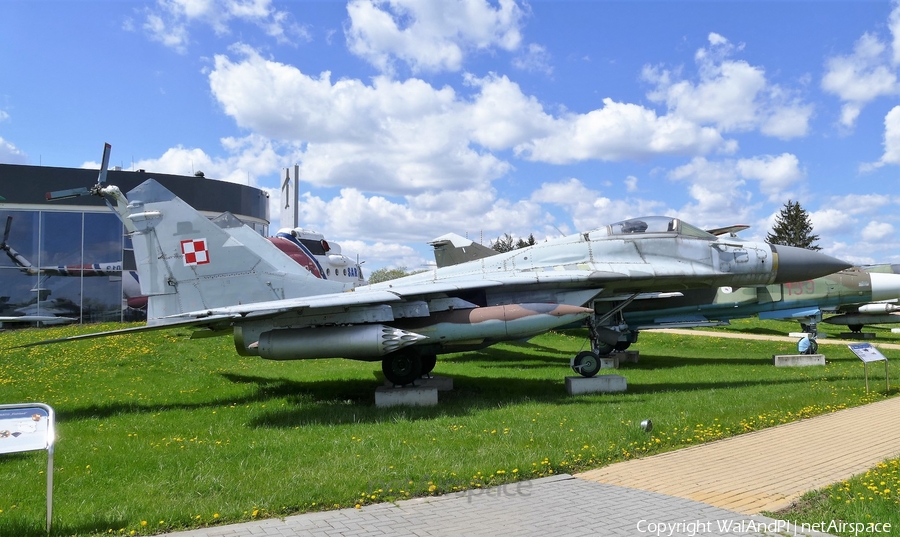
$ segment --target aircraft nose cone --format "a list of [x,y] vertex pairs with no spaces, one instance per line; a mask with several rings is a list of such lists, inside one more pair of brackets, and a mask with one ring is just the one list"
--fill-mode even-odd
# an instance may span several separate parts
[[774,283],[783,283],[803,281],[820,277],[852,267],[852,265],[834,257],[811,250],[803,248],[780,245],[770,245],[777,254],[778,260],[777,274]]

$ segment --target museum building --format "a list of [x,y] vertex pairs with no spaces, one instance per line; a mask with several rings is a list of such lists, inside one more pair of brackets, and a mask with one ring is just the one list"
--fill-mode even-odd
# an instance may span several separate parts
[[[45,195],[49,192],[93,186],[97,180],[98,170],[0,164],[0,227],[4,232],[0,257],[0,317],[49,316],[61,317],[60,322],[93,322],[143,320],[146,299],[140,295],[133,252],[121,222],[98,196],[84,196],[48,202]],[[228,211],[264,236],[269,232],[268,196],[262,189],[196,176],[182,176],[113,169],[108,172],[107,183],[117,186],[126,193],[146,180],[153,178],[200,212],[212,218]]]

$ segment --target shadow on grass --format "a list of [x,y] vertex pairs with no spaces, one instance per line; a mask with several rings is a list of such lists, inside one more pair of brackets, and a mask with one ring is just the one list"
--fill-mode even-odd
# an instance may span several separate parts
[[576,354],[537,346],[523,345],[521,351],[492,348],[486,351],[477,351],[445,357],[438,357],[437,368],[441,368],[443,363],[449,366],[454,364],[475,366],[484,369],[507,369],[511,370],[526,369],[569,370],[569,361]]
[[405,406],[382,408],[374,406],[374,388],[378,387],[370,382],[356,383],[352,386],[343,381],[322,381],[309,383],[285,380],[277,387],[271,386],[271,379],[245,375],[227,374],[227,378],[233,382],[260,386],[257,393],[266,392],[271,397],[286,397],[292,404],[287,407],[266,412],[249,421],[251,427],[291,427],[311,425],[337,425],[355,423],[375,423],[389,421],[414,421],[467,415],[477,410],[533,401],[563,405],[576,403],[565,392],[560,383],[549,379],[494,378],[453,375],[454,389],[449,392],[440,392],[438,406],[422,407]]
[[[780,336],[787,337],[790,333],[775,329],[771,329],[759,327],[749,328],[734,328],[732,327],[727,330],[724,330],[725,332],[750,334],[765,335]],[[794,331],[799,333],[800,327],[798,325]]]
[[[629,385],[627,393],[601,394],[585,397],[571,397],[564,389],[562,380],[493,378],[453,375],[454,389],[449,392],[439,392],[439,405],[431,407],[403,407],[379,408],[372,405],[372,391],[366,391],[364,404],[334,404],[333,394],[336,387],[334,382],[306,383],[286,382],[282,388],[287,391],[297,390],[289,398],[295,405],[291,408],[283,408],[269,411],[251,420],[250,427],[287,428],[309,425],[339,425],[353,423],[375,423],[387,421],[415,421],[467,415],[477,410],[534,402],[558,405],[590,405],[638,403],[654,393],[738,389],[770,386],[774,383],[786,385],[800,385],[810,382],[803,378],[744,380],[698,381],[650,383],[643,382]],[[245,383],[270,382],[270,379],[261,379],[251,376],[232,376],[232,381]]]
[[[680,392],[746,388],[762,386],[770,386],[774,382],[770,379],[755,381],[748,380],[740,381],[733,380],[729,381],[703,382],[688,382],[682,383],[674,382],[633,384],[628,386],[628,393],[637,394],[649,394],[667,392]],[[809,384],[808,379],[797,378],[795,379],[782,379],[777,381],[778,385],[797,384]]]
[[[361,422],[377,422],[395,419],[428,419],[469,414],[473,410],[532,401],[557,404],[583,404],[585,399],[574,399],[565,392],[561,374],[575,375],[569,368],[570,352],[528,343],[507,343],[505,348],[495,348],[439,357],[436,374],[451,376],[454,381],[454,391],[439,393],[439,404],[435,407],[409,407],[379,408],[374,406],[374,390],[384,382],[376,378],[354,378],[312,381],[224,372],[218,374],[229,383],[247,386],[247,391],[241,396],[225,398],[212,396],[202,401],[164,404],[131,402],[127,401],[57,410],[57,419],[61,421],[108,418],[117,415],[217,408],[227,405],[247,405],[286,398],[294,408],[270,412],[253,421],[251,426],[284,427],[311,424],[335,424]],[[654,370],[715,365],[745,365],[766,366],[772,363],[770,358],[692,358],[646,355],[640,357],[640,363],[624,363],[621,370]],[[648,384],[644,383],[630,385],[626,394],[602,396],[610,401],[618,401],[619,396],[667,391],[681,391],[746,387],[773,383],[770,379],[762,381],[731,381]],[[485,376],[463,375],[453,372],[454,364],[485,370]],[[546,368],[548,375],[523,378],[516,371],[535,371]],[[783,379],[775,382],[804,382],[801,380]],[[691,378],[687,370],[684,378]],[[593,398],[589,404],[598,404]]]
[[[127,521],[116,519],[99,520],[95,522],[76,525],[58,523],[54,521],[51,525],[51,530],[49,535],[46,530],[46,522],[44,518],[30,525],[27,520],[16,519],[3,521],[0,525],[0,535],[20,537],[46,537],[80,535],[102,534],[107,533],[109,529],[127,527]],[[112,533],[119,536],[119,533]]]
[[639,359],[638,363],[628,363],[620,364],[623,369],[646,370],[656,370],[697,366],[720,365],[744,365],[765,366],[772,365],[772,357],[746,358],[724,357],[717,358],[711,357],[690,357],[690,358],[670,356],[658,356],[652,355],[648,356],[642,355]]

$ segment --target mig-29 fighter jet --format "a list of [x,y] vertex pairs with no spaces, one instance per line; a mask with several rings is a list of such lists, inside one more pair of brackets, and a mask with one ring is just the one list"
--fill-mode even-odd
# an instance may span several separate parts
[[[763,243],[722,240],[677,218],[657,217],[633,219],[509,252],[371,285],[357,286],[319,278],[291,260],[261,236],[237,231],[213,223],[151,178],[125,195],[115,186],[102,183],[105,170],[101,169],[101,180],[94,188],[48,195],[48,198],[86,194],[102,196],[123,221],[134,245],[142,293],[148,297],[148,326],[65,338],[78,339],[177,326],[192,326],[223,335],[233,334],[237,353],[278,360],[340,357],[381,363],[386,379],[398,385],[408,384],[433,368],[438,354],[480,349],[501,341],[525,339],[591,316],[596,298],[621,297],[620,304],[627,304],[641,294],[720,286],[756,286],[813,278],[848,267],[847,263],[818,252]],[[599,370],[599,361],[588,356],[577,365],[583,375],[592,376]]]

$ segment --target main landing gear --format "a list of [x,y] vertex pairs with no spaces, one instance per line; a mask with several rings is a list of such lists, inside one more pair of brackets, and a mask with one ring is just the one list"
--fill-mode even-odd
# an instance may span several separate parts
[[431,373],[436,365],[436,354],[430,354],[422,356],[411,352],[404,352],[401,350],[390,354],[382,360],[382,370],[387,380],[397,386],[403,386],[412,383],[423,376]]
[[[583,376],[589,378],[595,376],[600,370],[600,358],[607,356],[614,352],[623,352],[631,345],[631,341],[619,339],[622,333],[606,326],[624,326],[624,320],[621,315],[621,311],[639,295],[633,294],[620,302],[601,316],[595,314],[588,318],[587,324],[592,351],[583,351],[579,353],[572,359],[571,364],[573,370]],[[597,311],[597,302],[593,306]],[[612,320],[612,325],[608,324]]]

